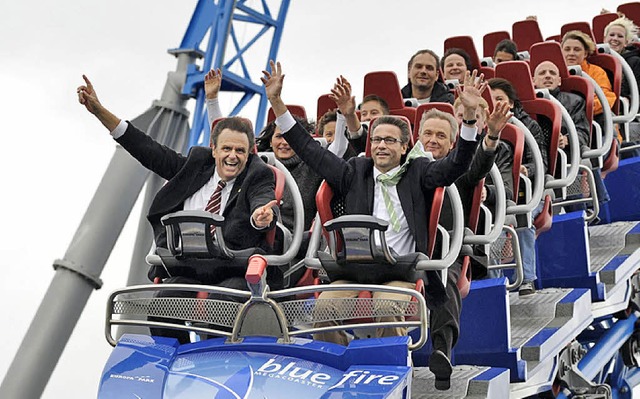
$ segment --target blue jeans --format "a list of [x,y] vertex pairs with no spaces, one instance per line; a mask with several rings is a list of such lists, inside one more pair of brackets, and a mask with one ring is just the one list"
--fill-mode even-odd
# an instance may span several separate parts
[[[519,241],[520,250],[522,257],[524,273],[523,282],[532,282],[537,279],[536,270],[536,257],[535,238],[536,230],[533,225],[529,228],[525,227],[516,229]],[[531,213],[532,222],[541,212],[544,204],[542,201]]]

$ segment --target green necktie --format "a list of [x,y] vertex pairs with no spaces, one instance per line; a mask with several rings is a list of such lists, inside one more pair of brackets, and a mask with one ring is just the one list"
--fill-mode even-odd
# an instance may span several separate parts
[[399,232],[400,228],[400,223],[389,194],[388,187],[397,185],[408,168],[411,161],[419,157],[427,157],[431,154],[424,151],[419,142],[412,148],[405,161],[398,170],[390,175],[384,174],[377,175],[377,182],[380,183],[383,198],[385,205],[390,217],[390,224],[394,232]]

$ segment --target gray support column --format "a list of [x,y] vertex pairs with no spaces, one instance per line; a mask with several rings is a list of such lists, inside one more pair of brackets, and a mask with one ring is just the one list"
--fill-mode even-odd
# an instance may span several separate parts
[[27,399],[40,397],[77,322],[92,291],[100,287],[102,283],[99,277],[118,237],[128,217],[149,172],[118,146],[103,178],[63,258],[54,262],[55,275],[6,375],[0,387],[0,398],[14,398]]

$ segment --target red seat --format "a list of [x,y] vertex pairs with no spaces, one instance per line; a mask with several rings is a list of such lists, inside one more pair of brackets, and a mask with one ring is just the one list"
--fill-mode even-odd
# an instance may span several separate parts
[[622,4],[617,7],[617,11],[623,14],[628,18],[632,20],[636,25],[640,25],[640,2],[630,2]]
[[496,46],[503,40],[507,39],[511,39],[509,32],[505,31],[496,31],[498,32],[493,32],[483,35],[483,57],[493,57],[494,55]]
[[364,78],[364,88],[363,97],[373,94],[383,98],[387,103],[389,107],[390,115],[405,116],[409,121],[413,121],[415,117],[415,108],[405,106],[397,76],[393,71],[374,71],[366,74]]
[[560,87],[561,91],[569,92],[580,95],[585,101],[586,105],[585,109],[589,127],[591,129],[593,118],[593,111],[594,89],[592,85],[589,81],[582,77],[570,75],[559,43],[553,42],[542,42],[532,46],[530,50],[530,65],[532,72],[542,61],[550,61],[558,67],[562,83]]
[[316,121],[320,121],[320,120],[325,113],[329,111],[337,108],[336,104],[329,96],[329,94],[323,94],[318,98],[317,105],[317,114]]
[[617,13],[608,13],[604,14],[600,14],[593,17],[592,22],[592,31],[596,40],[595,43],[604,43],[604,31],[607,25],[619,17]]
[[[542,117],[546,118],[550,126],[550,135],[548,153],[548,167],[545,173],[554,176],[558,151],[558,142],[561,132],[561,124],[562,116],[560,108],[550,100],[537,98],[531,77],[531,73],[528,64],[520,61],[511,61],[499,64],[496,69],[497,76],[507,79],[514,85],[521,101],[523,108],[531,117],[540,121]],[[545,209],[534,219],[534,225],[539,228],[535,234],[539,234],[547,230],[551,227],[552,220],[551,205],[551,198],[547,195],[544,199]]]
[[546,118],[550,125],[551,135],[549,143],[548,164],[547,174],[554,175],[558,149],[558,142],[561,131],[561,110],[550,100],[537,98],[531,76],[531,72],[528,63],[521,61],[509,61],[498,64],[496,68],[496,76],[508,80],[515,88],[524,109],[532,118],[536,119],[540,122],[541,117]]
[[528,51],[533,44],[544,41],[537,21],[533,20],[524,20],[516,22],[512,25],[512,39],[517,45],[518,51]]
[[472,69],[476,69],[479,73],[483,73],[486,79],[494,77],[494,68],[481,66],[477,51],[475,45],[471,36],[459,36],[455,37],[451,37],[446,39],[444,43],[444,52],[451,48],[459,48],[465,51],[470,57]]
[[431,109],[437,109],[443,112],[449,113],[455,116],[455,111],[452,105],[448,103],[439,103],[435,102],[431,103],[420,104],[416,110],[414,122],[413,137],[413,141],[417,143],[419,135],[420,123],[424,113],[425,113]]
[[[307,114],[305,109],[304,106],[298,105],[287,105],[287,108],[292,115],[302,117],[300,118],[307,119]],[[273,108],[269,108],[267,120],[267,124],[270,123],[276,119],[275,114],[272,109]]]
[[523,156],[525,139],[523,134],[515,125],[507,124],[503,129],[501,135],[501,140],[510,144],[513,150],[513,162],[512,169],[513,187],[514,193],[517,193],[519,189],[520,173],[520,167],[522,163],[522,158]]
[[612,90],[616,95],[616,100],[613,107],[611,109],[614,114],[619,114],[620,101],[619,100],[623,76],[622,71],[622,67],[617,58],[610,54],[596,53],[588,57],[587,61],[602,68],[606,71],[612,86]]
[[562,36],[558,34],[559,35],[554,35],[547,37],[546,41],[553,41],[559,43],[562,41]]
[[564,35],[570,31],[574,31],[574,30],[582,32],[588,35],[595,42],[593,43],[598,43],[595,38],[591,27],[588,22],[575,22],[571,23],[564,24],[561,28],[561,36],[564,37]]

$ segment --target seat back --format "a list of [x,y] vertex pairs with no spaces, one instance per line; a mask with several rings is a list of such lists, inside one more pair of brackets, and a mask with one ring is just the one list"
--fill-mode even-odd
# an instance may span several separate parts
[[513,158],[512,173],[514,194],[518,192],[519,188],[520,174],[520,166],[522,165],[522,161],[525,141],[523,133],[515,126],[511,124],[506,124],[501,133],[501,140],[510,144],[513,150]]
[[599,14],[592,18],[592,31],[595,39],[595,43],[604,43],[604,32],[607,25],[619,17],[617,13],[607,13],[603,14]]
[[455,37],[451,37],[445,40],[444,45],[444,52],[451,48],[459,48],[467,52],[470,58],[472,69],[478,70],[478,74],[483,73],[486,79],[494,77],[494,69],[491,67],[482,66],[475,45],[471,36],[459,36]]
[[417,143],[419,137],[420,131],[420,123],[422,118],[425,113],[432,109],[437,109],[443,112],[449,113],[455,116],[455,111],[452,104],[446,103],[439,103],[435,102],[433,103],[429,103],[421,104],[416,108],[416,112],[414,122],[413,137],[413,141]]
[[496,46],[503,40],[507,39],[511,39],[510,33],[506,31],[499,31],[495,32],[488,33],[483,36],[483,57],[493,57],[494,55]]
[[[561,133],[562,121],[561,112],[557,105],[549,100],[537,98],[531,76],[531,72],[529,66],[526,62],[518,61],[501,62],[496,68],[496,76],[506,79],[511,82],[515,88],[524,109],[532,118],[537,119],[542,128],[547,130],[549,137],[548,159],[549,161],[547,173],[554,176],[554,173],[558,150],[558,141]],[[546,124],[549,126],[542,126]]]
[[618,12],[624,14],[628,18],[632,20],[636,25],[640,25],[640,2],[628,2],[630,3],[625,3],[618,6],[617,9]]
[[584,33],[588,35],[595,42],[593,43],[598,43],[595,38],[594,34],[588,22],[579,21],[581,22],[575,22],[564,24],[561,28],[561,37],[565,37],[563,36],[570,31],[576,30]]
[[366,74],[364,78],[364,87],[363,98],[369,95],[376,95],[383,98],[387,103],[389,107],[389,111],[390,115],[402,116],[406,117],[412,124],[415,117],[415,108],[406,106],[402,97],[400,86],[397,76],[394,71],[374,71]]
[[593,109],[594,91],[593,87],[589,81],[582,77],[570,75],[559,43],[547,41],[533,45],[530,50],[531,59],[530,60],[530,65],[532,72],[542,61],[550,61],[558,67],[560,73],[561,81],[560,91],[573,93],[579,95],[585,100],[586,108],[585,108],[589,129],[591,129],[593,118]]
[[[268,165],[274,174],[275,182],[275,188],[274,192],[275,198],[279,204],[280,203],[284,194],[285,184],[285,176],[283,172],[274,166]],[[266,236],[266,240],[269,245],[273,247],[275,243],[276,233],[276,229],[271,229]]]
[[616,101],[611,109],[614,114],[619,114],[620,104],[620,94],[623,76],[620,61],[610,54],[596,53],[588,57],[587,61],[604,69],[608,76],[612,86],[612,90],[616,95]]
[[445,39],[444,44],[444,52],[452,48],[459,48],[465,51],[469,56],[471,61],[471,65],[472,69],[479,69],[481,65],[480,64],[480,59],[477,52],[475,45],[471,36],[457,36]]
[[[304,106],[300,105],[287,105],[287,108],[292,115],[302,117],[300,118],[307,119],[307,114],[305,109]],[[275,114],[272,108],[269,108],[267,120],[267,124],[270,123],[276,119]]]
[[322,117],[325,113],[329,111],[337,108],[336,104],[329,96],[329,94],[323,94],[318,98],[317,103],[317,112],[316,121],[319,122]]
[[533,44],[544,41],[537,21],[533,20],[524,20],[516,22],[512,25],[512,39],[517,45],[518,51],[528,51]]

